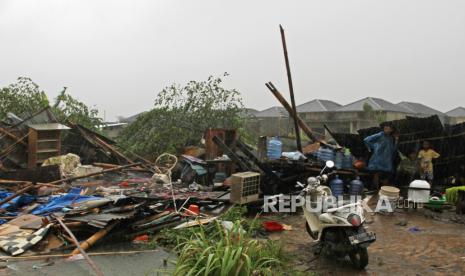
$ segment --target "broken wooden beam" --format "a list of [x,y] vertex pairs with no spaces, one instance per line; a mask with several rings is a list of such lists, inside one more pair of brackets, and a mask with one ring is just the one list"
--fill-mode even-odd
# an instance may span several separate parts
[[109,172],[113,172],[118,171],[123,169],[138,166],[142,164],[140,163],[132,163],[134,164],[130,164],[107,169],[97,172],[90,173],[85,175],[72,177],[67,178],[58,180],[52,182],[46,183],[48,184],[52,184],[54,185],[66,182],[74,181],[75,180],[85,178],[99,175],[104,174]]
[[[282,95],[271,82],[269,82],[265,84],[268,89],[269,89],[282,105],[289,113],[292,117],[293,113],[293,109]],[[313,133],[313,132],[309,126],[296,114],[296,119],[299,125],[305,133],[312,141],[317,142],[321,142]]]
[[241,169],[246,171],[248,170],[250,171],[251,169],[246,163],[241,160],[239,156],[235,153],[225,144],[224,144],[222,140],[216,136],[213,136],[212,141],[227,154],[229,158],[235,162]]
[[237,141],[237,145],[238,149],[254,163],[258,167],[265,173],[265,175],[269,176],[271,179],[279,181],[279,178],[267,164],[260,161],[247,147],[242,141],[238,140]]
[[[86,250],[96,243],[99,240],[106,236],[119,222],[120,221],[115,221],[105,227],[94,234],[85,241],[80,244],[80,246],[82,250]],[[74,249],[71,254],[74,255],[78,254],[80,252],[79,248]]]
[[24,137],[23,139],[19,137],[18,137],[14,134],[7,130],[7,129],[0,127],[0,132],[4,133],[7,136],[11,138],[17,142],[15,143],[19,143],[25,146],[27,146],[27,143],[23,141]]
[[102,272],[92,259],[89,257],[85,251],[80,245],[78,241],[72,232],[63,222],[59,217],[55,217],[55,218],[59,223],[62,227],[68,234],[71,238],[73,242],[77,247],[79,251],[89,264],[94,271],[95,271],[97,275],[102,276],[104,276],[103,272]]

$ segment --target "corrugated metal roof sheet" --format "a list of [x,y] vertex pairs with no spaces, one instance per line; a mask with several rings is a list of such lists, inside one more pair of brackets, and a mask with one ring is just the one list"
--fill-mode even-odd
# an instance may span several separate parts
[[87,223],[90,225],[100,228],[104,228],[108,223],[114,220],[122,220],[131,218],[135,215],[136,211],[133,210],[128,212],[122,213],[108,213],[92,214],[88,214],[81,216],[69,217],[65,218],[70,221],[79,221]]

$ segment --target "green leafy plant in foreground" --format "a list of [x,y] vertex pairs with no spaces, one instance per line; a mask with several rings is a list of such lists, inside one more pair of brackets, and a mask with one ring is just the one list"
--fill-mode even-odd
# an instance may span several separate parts
[[216,231],[208,234],[203,226],[188,239],[178,245],[175,249],[179,255],[174,275],[217,275],[221,276],[232,275],[272,275],[284,267],[283,256],[283,251],[281,245],[276,242],[268,240],[262,241],[251,239],[242,227],[240,221],[236,221],[233,225],[232,229],[228,230],[224,229],[220,222],[215,222],[215,227]]
[[[288,263],[288,258],[279,242],[268,240],[258,240],[253,238],[261,228],[260,220],[256,217],[252,219],[246,218],[247,208],[243,206],[236,206],[231,208],[220,217],[216,222],[201,226],[182,229],[164,229],[157,237],[157,243],[169,247],[173,247],[178,256],[174,275],[181,275],[185,274],[190,275],[283,275],[282,271],[289,270]],[[221,221],[228,221],[233,222],[233,227],[228,230],[222,225]]]

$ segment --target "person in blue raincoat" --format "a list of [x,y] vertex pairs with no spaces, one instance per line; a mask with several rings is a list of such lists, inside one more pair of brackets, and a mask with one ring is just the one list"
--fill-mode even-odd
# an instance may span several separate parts
[[376,189],[379,187],[380,177],[383,182],[392,180],[394,169],[394,164],[397,153],[397,148],[398,134],[392,124],[386,123],[382,125],[383,131],[364,138],[364,143],[372,154],[368,164],[368,170],[369,170],[375,173],[373,183]]

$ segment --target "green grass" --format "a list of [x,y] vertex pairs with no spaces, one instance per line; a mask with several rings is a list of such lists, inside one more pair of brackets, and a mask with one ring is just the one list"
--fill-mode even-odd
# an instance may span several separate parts
[[234,222],[232,229],[226,230],[219,221],[202,226],[176,230],[170,229],[163,230],[157,239],[157,243],[167,246],[171,246],[178,257],[173,275],[216,275],[220,276],[227,275],[294,275],[289,265],[289,257],[284,252],[281,242],[269,240],[258,240],[253,238],[261,227],[260,220],[256,218],[247,220],[244,216],[248,210],[243,207],[233,207],[221,216],[221,220]]

